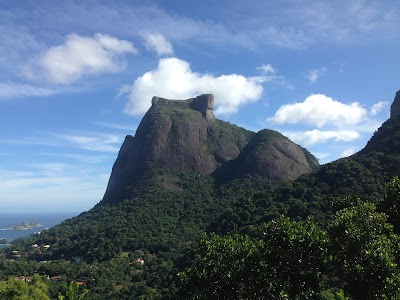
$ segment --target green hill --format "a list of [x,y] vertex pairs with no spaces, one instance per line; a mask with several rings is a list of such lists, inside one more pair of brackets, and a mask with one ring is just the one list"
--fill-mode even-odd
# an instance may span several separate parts
[[[281,226],[303,226],[301,221],[313,216],[312,226],[319,226],[316,232],[327,230],[337,221],[338,200],[345,198],[339,206],[346,208],[356,203],[349,196],[355,196],[375,204],[385,195],[385,183],[400,173],[400,116],[394,116],[382,125],[363,150],[349,157],[321,166],[310,153],[275,131],[265,130],[255,133],[216,119],[212,114],[213,100],[208,94],[185,101],[174,101],[155,97],[152,107],[143,119],[135,136],[127,136],[115,163],[104,198],[95,208],[46,231],[18,242],[4,254],[11,259],[15,250],[27,254],[18,262],[0,261],[3,267],[0,276],[37,272],[55,276],[62,274],[67,281],[82,278],[91,283],[88,299],[176,299],[180,293],[177,274],[195,261],[202,248],[197,243],[205,231],[222,235],[233,234],[248,235],[251,240],[244,239],[248,244],[260,238],[260,228],[283,215],[291,219]],[[329,288],[334,277],[331,272],[325,282]],[[62,284],[54,284],[54,293],[62,288]],[[217,237],[211,240],[210,245],[219,244]],[[37,243],[39,250],[31,247]]]

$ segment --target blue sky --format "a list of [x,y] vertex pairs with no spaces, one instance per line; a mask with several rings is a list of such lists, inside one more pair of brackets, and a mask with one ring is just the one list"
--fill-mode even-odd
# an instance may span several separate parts
[[388,1],[314,1],[161,1],[0,1],[0,212],[66,211],[79,212],[92,208],[103,197],[113,163],[125,136],[134,133],[153,96],[182,99],[213,92],[216,104],[215,113],[218,118],[255,131],[265,128],[278,130],[309,150],[324,163],[349,155],[363,148],[373,133],[387,118],[396,91],[400,89],[399,73],[400,67],[400,4],[398,0]]

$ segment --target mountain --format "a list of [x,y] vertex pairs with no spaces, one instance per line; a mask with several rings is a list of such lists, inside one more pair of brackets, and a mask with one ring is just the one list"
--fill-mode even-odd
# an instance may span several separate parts
[[151,107],[142,120],[134,137],[129,135],[125,139],[113,168],[111,176],[103,200],[100,204],[117,202],[132,197],[132,190],[137,183],[148,171],[156,169],[166,169],[179,172],[186,171],[197,172],[207,175],[213,174],[220,179],[225,179],[227,171],[233,176],[239,177],[245,174],[256,174],[275,180],[293,180],[303,174],[308,173],[318,165],[317,160],[309,152],[295,144],[279,133],[267,130],[255,133],[215,118],[213,113],[214,101],[213,95],[206,94],[187,100],[170,100],[158,97],[153,97]]
[[227,181],[228,179],[241,178],[247,175],[258,175],[264,178],[281,181],[294,180],[298,178],[301,174],[309,173],[320,165],[317,160],[307,150],[292,142],[289,139],[278,132],[272,130],[264,129],[255,134],[240,153],[237,158],[226,163],[214,171],[213,176],[220,181]]
[[[376,203],[380,200],[385,193],[385,185],[392,177],[400,175],[400,109],[396,114],[396,106],[400,106],[400,91],[398,91],[392,105],[391,116],[374,134],[363,149],[349,157],[343,158],[321,166],[310,173],[300,176],[297,180],[279,185],[272,191],[255,190],[251,205],[238,198],[228,213],[223,213],[209,225],[209,230],[219,233],[225,233],[242,228],[245,232],[252,226],[272,219],[282,214],[298,219],[303,219],[310,215],[321,224],[325,224],[333,218],[332,203],[344,197],[353,196]],[[253,216],[248,219],[248,215]]]
[[[91,290],[89,299],[176,299],[176,275],[188,258],[186,254],[206,230],[222,234],[231,232],[250,233],[255,226],[284,214],[298,221],[312,215],[317,223],[323,226],[333,217],[332,206],[333,200],[353,195],[375,202],[383,195],[385,184],[391,177],[400,174],[400,114],[396,113],[399,91],[393,104],[391,117],[379,128],[363,150],[349,157],[321,166],[311,154],[276,131],[266,129],[256,133],[216,119],[213,114],[213,95],[204,95],[183,101],[171,100],[155,97],[151,107],[144,117],[134,137],[127,136],[114,165],[104,199],[92,209],[51,229],[21,241],[8,251],[8,255],[11,259],[15,250],[26,253],[32,269],[34,260],[53,262],[36,264],[36,272],[49,274],[55,276],[61,274],[70,279],[83,278],[94,278],[97,283]],[[32,248],[34,244],[51,246],[44,251],[38,251]],[[134,265],[137,258],[146,261],[142,267]]]

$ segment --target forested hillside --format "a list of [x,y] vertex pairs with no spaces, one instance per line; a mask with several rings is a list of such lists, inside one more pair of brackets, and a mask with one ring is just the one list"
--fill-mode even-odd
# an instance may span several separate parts
[[[400,287],[400,246],[398,213],[400,182],[396,177],[400,172],[400,115],[393,116],[377,131],[363,150],[353,155],[319,167],[312,155],[277,132],[265,130],[252,134],[232,125],[205,118],[200,111],[191,109],[191,100],[183,106],[165,99],[162,107],[156,102],[152,112],[158,118],[145,121],[150,123],[161,118],[172,128],[146,167],[139,171],[144,173],[133,180],[114,181],[125,174],[140,174],[124,168],[135,166],[128,161],[139,155],[133,144],[123,146],[113,171],[115,175],[109,182],[110,191],[123,186],[124,192],[114,194],[117,198],[113,201],[111,191],[95,208],[44,232],[16,242],[0,259],[0,279],[5,280],[11,276],[31,276],[36,273],[58,278],[48,282],[48,294],[55,299],[59,292],[66,293],[68,281],[75,280],[82,282],[90,290],[85,299],[338,299],[389,299],[399,297],[397,293]],[[177,132],[190,134],[184,128],[186,113],[198,119],[207,129],[203,142],[195,146],[202,149],[201,157],[218,158],[217,152],[228,154],[217,141],[217,135],[231,140],[236,152],[230,160],[199,160],[194,163],[208,162],[203,166],[214,166],[208,172],[193,170],[188,159],[175,169],[166,167],[168,163],[155,158],[165,146],[171,154],[180,142],[172,138]],[[143,139],[147,131],[151,136],[150,141],[159,143],[154,131],[142,129]],[[296,172],[298,166],[306,167],[307,171]],[[272,171],[285,177],[271,176]],[[20,258],[14,261],[17,252]]]

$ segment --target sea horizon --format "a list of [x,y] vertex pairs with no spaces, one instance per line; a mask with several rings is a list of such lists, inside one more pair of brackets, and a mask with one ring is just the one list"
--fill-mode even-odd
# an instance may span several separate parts
[[[31,235],[31,234],[42,231],[57,225],[61,223],[66,220],[76,216],[80,214],[80,212],[14,212],[0,212],[0,233],[0,238],[5,238],[8,242],[12,242],[15,239]],[[41,226],[29,229],[23,230],[14,230],[6,229],[17,225],[24,222],[32,222],[40,224]]]

